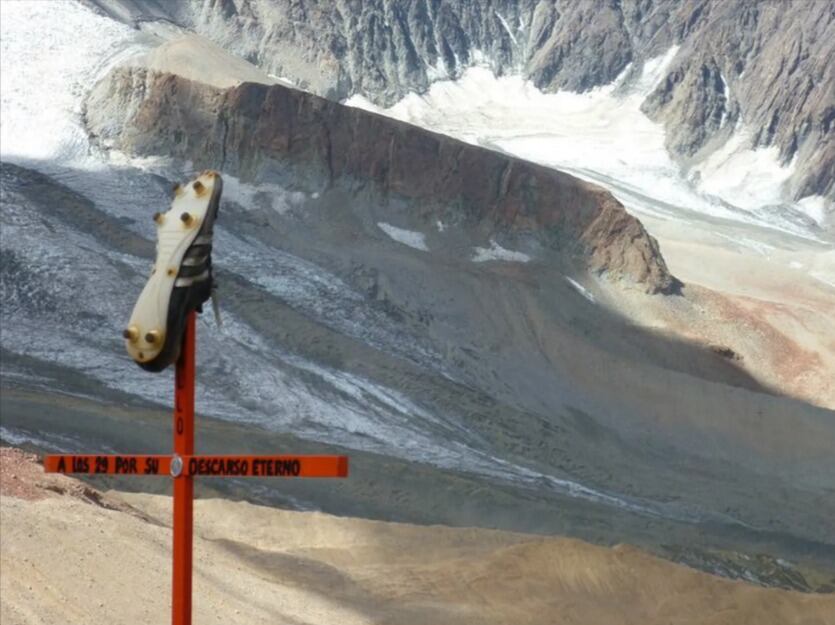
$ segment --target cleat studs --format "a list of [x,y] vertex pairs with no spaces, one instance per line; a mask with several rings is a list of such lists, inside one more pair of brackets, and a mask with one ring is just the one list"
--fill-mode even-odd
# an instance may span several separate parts
[[140,360],[144,360],[144,353],[140,351],[138,354],[138,359]]
[[123,338],[133,343],[137,341],[139,337],[139,331],[137,327],[133,325],[131,325],[122,332]]
[[163,214],[159,212],[155,212],[153,216],[154,221],[159,225],[163,224],[164,219],[164,215]]
[[161,334],[158,330],[152,330],[145,334],[145,341],[150,344],[154,344],[158,342],[160,338]]
[[205,186],[198,180],[193,183],[193,187],[198,197],[202,195],[206,190]]
[[193,216],[189,213],[187,212],[183,212],[180,217],[181,221],[187,226],[191,225],[194,220]]
[[173,192],[175,197],[178,197],[182,195],[184,191],[182,186],[178,183],[173,186]]
[[169,268],[167,271],[167,275],[169,276],[173,276],[176,275],[176,270],[172,268]]

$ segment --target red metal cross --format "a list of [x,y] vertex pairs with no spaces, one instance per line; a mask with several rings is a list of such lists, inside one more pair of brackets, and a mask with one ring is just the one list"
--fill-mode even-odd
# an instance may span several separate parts
[[188,317],[180,356],[176,364],[173,455],[48,455],[43,458],[45,472],[62,473],[171,476],[174,480],[173,525],[173,574],[172,625],[192,625],[193,494],[193,477],[199,476],[344,478],[348,476],[348,457],[335,455],[302,456],[248,456],[232,455],[198,456],[194,454],[195,347],[196,343],[196,313],[191,312]]

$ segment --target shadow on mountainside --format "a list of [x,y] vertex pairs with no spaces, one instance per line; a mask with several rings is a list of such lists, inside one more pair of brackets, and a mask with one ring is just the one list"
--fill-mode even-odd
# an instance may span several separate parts
[[[283,212],[270,205],[245,205],[231,183],[219,217],[215,256],[224,312],[250,327],[272,348],[395,391],[437,419],[415,423],[440,442],[448,438],[493,460],[493,478],[454,460],[446,469],[398,457],[396,448],[374,453],[350,451],[355,461],[351,486],[289,484],[274,494],[270,485],[228,484],[208,486],[286,506],[305,501],[334,512],[394,520],[481,526],[573,535],[604,542],[623,539],[656,548],[663,543],[747,548],[824,561],[835,511],[820,497],[832,489],[834,428],[830,412],[771,394],[734,363],[712,351],[639,328],[582,296],[566,280],[567,264],[542,250],[530,263],[472,263],[473,236],[447,231],[447,248],[425,227],[426,253],[390,239],[376,224],[384,220],[418,229],[407,207],[390,204],[368,188],[334,188],[302,196]],[[40,163],[50,176],[4,162],[3,192],[55,229],[84,232],[108,250],[151,259],[151,214],[164,206],[131,199],[130,216],[118,213],[126,179],[135,181],[131,192],[166,202],[169,180],[137,171],[89,172]],[[81,297],[41,307],[51,288],[43,281],[44,259],[3,243],[4,378],[13,385],[31,386],[8,373],[23,371],[50,381],[42,387],[124,404],[129,396],[95,380],[95,364],[51,364],[42,348],[8,348],[9,333],[24,317],[39,328],[38,346],[54,331],[70,332],[93,304]],[[4,424],[31,432],[51,432],[127,452],[165,449],[167,421],[153,410],[139,435],[133,407],[107,417],[53,402],[24,394],[4,407]],[[217,452],[269,450],[276,448],[310,449],[313,444],[269,433],[271,414],[260,412],[261,426],[204,420],[201,447]],[[312,395],[330,396],[321,379],[284,364],[281,375],[296,376]],[[252,401],[209,370],[203,368],[203,383],[239,399],[242,408]],[[127,315],[134,295],[113,284],[106,287]],[[104,348],[120,359],[119,318],[101,321],[117,337]],[[205,324],[200,334],[212,342],[237,341]],[[122,265],[129,284],[143,281],[129,262]],[[294,259],[282,277],[272,263],[276,258]],[[349,286],[350,298],[332,290],[335,280]],[[291,282],[278,290],[268,278],[283,278]],[[97,272],[76,277],[95,285]],[[58,181],[93,194],[95,202]],[[103,254],[91,252],[97,264],[109,262]],[[377,398],[361,396],[372,411]],[[244,252],[255,256],[239,267]]]

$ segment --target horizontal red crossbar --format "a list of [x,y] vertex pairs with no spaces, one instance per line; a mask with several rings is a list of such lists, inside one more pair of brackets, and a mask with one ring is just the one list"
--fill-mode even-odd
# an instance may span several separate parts
[[[254,477],[344,478],[348,476],[348,456],[309,455],[255,456],[230,455],[202,456],[181,456],[182,463],[181,468],[175,465],[179,476]],[[49,455],[44,457],[43,463],[46,473],[57,473],[139,475],[158,475],[171,476],[173,456],[157,455]]]

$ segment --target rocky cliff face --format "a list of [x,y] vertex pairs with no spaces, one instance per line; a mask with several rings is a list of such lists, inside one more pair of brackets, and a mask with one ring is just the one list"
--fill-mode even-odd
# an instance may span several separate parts
[[635,77],[646,61],[680,45],[674,60],[657,89],[646,99],[645,112],[666,125],[669,149],[686,164],[720,146],[740,123],[750,130],[751,146],[778,146],[783,163],[798,158],[792,189],[795,198],[817,192],[834,198],[835,141],[831,137],[835,115],[835,77],[828,62],[835,54],[835,10],[830,2],[751,2],[747,0],[556,0],[405,0],[396,2],[381,0],[193,0],[165,5],[151,0],[86,0],[126,21],[166,19],[206,36],[272,74],[290,78],[311,91],[338,100],[360,92],[378,104],[390,104],[411,91],[424,92],[433,80],[457,77],[475,61],[488,62],[496,73],[522,73],[547,92],[562,89],[582,91],[611,82],[626,69]]
[[652,237],[608,192],[565,174],[443,136],[416,127],[289,88],[250,83],[223,90],[175,76],[136,68],[123,68],[103,80],[91,93],[86,114],[91,134],[106,146],[141,155],[167,155],[193,162],[197,168],[214,167],[240,177],[243,181],[303,181],[311,188],[371,189],[387,202],[405,203],[427,225],[441,220],[458,225],[484,239],[500,236],[528,237],[565,260],[613,278],[637,284],[649,292],[669,292],[675,284]]
[[795,198],[817,193],[835,198],[835,142],[832,131],[835,120],[835,75],[830,65],[835,52],[835,5],[827,2],[740,2],[690,2],[671,7],[670,21],[660,33],[681,46],[664,79],[644,103],[644,112],[664,122],[668,132],[668,146],[673,153],[688,158],[697,158],[723,142],[738,125],[751,130],[751,146],[778,146],[783,163],[797,159],[797,173],[791,183]]

